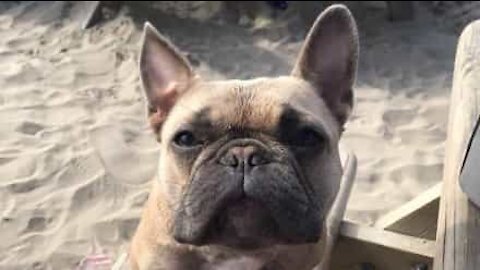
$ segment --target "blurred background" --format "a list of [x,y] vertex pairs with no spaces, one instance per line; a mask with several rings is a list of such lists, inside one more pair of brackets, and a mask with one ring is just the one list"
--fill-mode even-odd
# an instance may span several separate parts
[[[307,31],[318,14],[328,5],[341,2],[268,1],[248,2],[169,1],[157,2],[75,2],[60,1],[56,2],[0,2],[0,269],[74,269],[86,255],[99,250],[113,259],[125,250],[136,226],[156,168],[158,146],[147,124],[137,68],[137,60],[143,23],[149,20],[185,53],[197,71],[205,78],[219,79],[285,75],[289,73]],[[450,90],[456,43],[460,31],[469,22],[480,17],[480,4],[473,1],[410,1],[398,2],[376,1],[345,2],[358,22],[361,43],[359,71],[355,92],[355,108],[341,143],[355,152],[359,159],[359,170],[346,218],[364,224],[373,224],[380,216],[404,203],[441,180]]]

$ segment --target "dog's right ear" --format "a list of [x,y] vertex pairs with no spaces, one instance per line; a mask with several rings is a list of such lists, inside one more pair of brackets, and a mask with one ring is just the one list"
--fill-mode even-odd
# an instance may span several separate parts
[[144,27],[143,39],[140,57],[140,74],[148,106],[148,114],[150,123],[156,134],[160,133],[161,127],[169,112],[176,102],[180,95],[188,89],[194,77],[192,69],[186,58],[181,55],[177,48],[173,45],[154,28],[151,24],[147,22]]

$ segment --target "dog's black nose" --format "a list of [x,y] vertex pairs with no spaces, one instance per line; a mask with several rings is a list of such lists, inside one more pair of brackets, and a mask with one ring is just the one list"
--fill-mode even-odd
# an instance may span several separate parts
[[254,167],[267,164],[270,162],[266,156],[258,147],[254,146],[236,146],[229,149],[219,160],[220,164],[234,168],[243,168]]

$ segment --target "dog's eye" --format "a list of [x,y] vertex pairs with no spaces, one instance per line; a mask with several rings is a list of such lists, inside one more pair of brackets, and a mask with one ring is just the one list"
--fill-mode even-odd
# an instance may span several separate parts
[[322,137],[314,130],[310,128],[302,128],[304,129],[300,129],[295,137],[294,141],[294,145],[304,147],[304,146],[308,146],[313,147],[311,146],[316,146],[322,143]]
[[174,141],[175,144],[181,147],[193,147],[199,144],[200,142],[198,141],[193,133],[189,131],[181,131],[175,136],[173,141]]

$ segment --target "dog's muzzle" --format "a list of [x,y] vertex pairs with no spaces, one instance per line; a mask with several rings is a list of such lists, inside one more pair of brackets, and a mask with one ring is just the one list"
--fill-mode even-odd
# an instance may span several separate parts
[[179,207],[174,227],[174,236],[177,241],[196,245],[211,244],[219,244],[229,246],[251,248],[277,243],[278,244],[314,242],[318,240],[321,229],[321,217],[300,183],[297,173],[290,164],[275,154],[259,141],[250,139],[237,139],[229,142],[220,148],[212,159],[198,168]]

